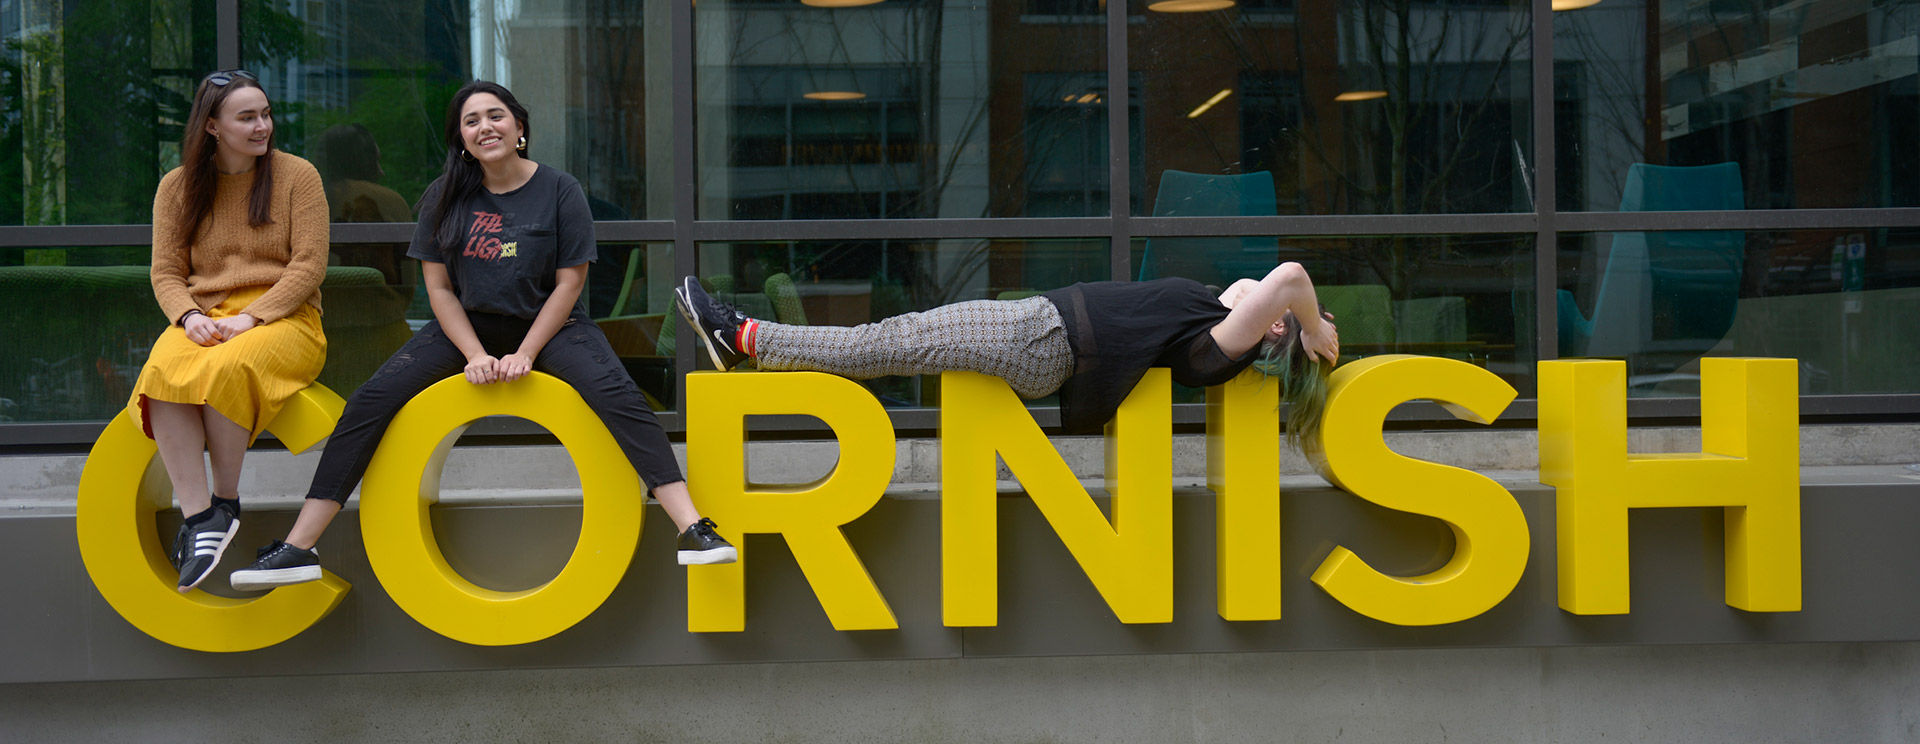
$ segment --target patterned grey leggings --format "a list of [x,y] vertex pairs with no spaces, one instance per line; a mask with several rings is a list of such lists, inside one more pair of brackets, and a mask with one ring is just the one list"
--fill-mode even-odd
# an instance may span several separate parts
[[951,304],[923,312],[905,314],[854,327],[784,325],[761,321],[754,343],[758,365],[762,370],[799,370],[829,372],[858,380],[882,376],[935,374],[946,371],[972,371],[1003,378],[1021,398],[1033,399],[1055,392],[1073,371],[1074,363],[1061,316],[1051,300],[1038,296],[1014,301],[981,300]]

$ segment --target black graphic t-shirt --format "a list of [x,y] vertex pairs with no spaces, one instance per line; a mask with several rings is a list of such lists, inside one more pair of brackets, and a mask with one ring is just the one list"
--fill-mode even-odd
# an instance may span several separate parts
[[[541,164],[527,184],[507,193],[495,194],[482,188],[456,210],[462,237],[450,254],[442,254],[432,241],[436,226],[431,223],[442,182],[436,181],[421,199],[421,215],[407,256],[421,260],[446,264],[453,287],[465,310],[533,319],[556,288],[556,270],[590,262],[597,256],[592,217],[582,187],[570,174]],[[584,298],[576,303],[575,312],[584,312]]]

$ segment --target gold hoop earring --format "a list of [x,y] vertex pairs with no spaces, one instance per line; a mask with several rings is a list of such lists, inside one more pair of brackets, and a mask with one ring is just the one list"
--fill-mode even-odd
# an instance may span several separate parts
[[462,160],[469,162],[473,162],[474,160],[469,150],[461,149],[461,156]]
[[527,149],[527,138],[523,135],[518,138],[517,150],[523,152]]

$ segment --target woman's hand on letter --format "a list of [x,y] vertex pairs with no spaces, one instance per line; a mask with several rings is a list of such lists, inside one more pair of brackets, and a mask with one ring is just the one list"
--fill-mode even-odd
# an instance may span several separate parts
[[516,352],[500,358],[494,364],[494,380],[500,382],[511,382],[525,376],[531,370],[532,360],[529,356],[523,353]]
[[482,354],[470,359],[464,370],[464,375],[469,382],[476,385],[488,384],[495,381],[495,369],[499,360],[489,354]]

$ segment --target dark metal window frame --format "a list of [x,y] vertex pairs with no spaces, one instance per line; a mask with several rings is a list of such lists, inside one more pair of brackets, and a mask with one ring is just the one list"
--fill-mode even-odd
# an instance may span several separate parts
[[[1556,204],[1555,138],[1537,134],[1555,131],[1552,14],[1549,0],[1532,0],[1532,110],[1535,212],[1483,214],[1342,215],[1234,217],[1136,217],[1131,214],[1130,124],[1125,106],[1108,106],[1110,211],[1109,217],[730,221],[695,219],[696,197],[695,141],[695,69],[692,3],[676,0],[671,10],[672,143],[674,203],[672,220],[596,222],[596,236],[601,241],[672,243],[675,274],[694,274],[697,243],[740,241],[995,239],[1022,238],[1107,238],[1110,242],[1111,276],[1132,277],[1131,243],[1134,238],[1198,236],[1325,236],[1411,234],[1534,233],[1537,317],[1553,317],[1558,274],[1556,240],[1562,233],[1699,230],[1769,230],[1920,227],[1920,208],[1809,209],[1691,212],[1561,212]],[[140,245],[151,241],[151,225],[0,226],[0,247]],[[1802,396],[1802,416],[1809,421],[1920,421],[1920,394]],[[0,424],[0,452],[68,451],[91,443],[105,422]],[[1129,84],[1127,2],[1107,3],[1107,89],[1124,91]],[[1628,410],[1635,423],[1685,422],[1699,418],[1699,399],[1631,399]],[[334,224],[331,239],[336,245],[408,243],[412,224]],[[216,0],[217,58],[222,69],[240,66],[239,0]],[[538,427],[522,421],[486,421],[469,430],[469,436],[503,440],[547,437]],[[757,436],[812,438],[829,435],[808,417],[771,417]],[[904,433],[929,434],[937,430],[937,409],[889,410],[895,426]],[[1403,406],[1392,419],[1410,427],[1446,426],[1453,419],[1436,405]],[[1536,323],[1539,358],[1552,359],[1558,346],[1556,323]],[[1535,401],[1522,399],[1512,406],[1500,422],[1526,426],[1535,419]],[[1175,425],[1192,429],[1204,422],[1203,406],[1185,403],[1174,408]],[[692,345],[679,344],[675,356],[682,401],[685,374],[696,367]],[[683,417],[669,410],[660,417],[671,433],[684,431]],[[1043,427],[1057,424],[1057,410],[1043,409],[1035,412]]]

